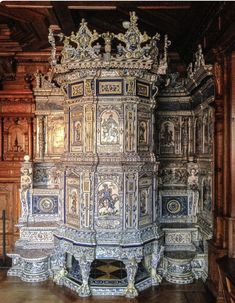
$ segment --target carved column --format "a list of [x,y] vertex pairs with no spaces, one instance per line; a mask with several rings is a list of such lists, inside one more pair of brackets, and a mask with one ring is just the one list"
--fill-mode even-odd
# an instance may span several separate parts
[[190,158],[193,154],[193,118],[191,117],[189,117],[188,122],[188,131],[189,129],[188,136],[188,155]]
[[187,159],[188,155],[188,129],[189,131],[188,124],[188,118],[184,117],[182,118],[181,127],[182,131],[181,135],[183,154],[185,159]]
[[38,141],[39,147],[39,157],[41,160],[44,156],[45,149],[44,132],[44,116],[40,116],[39,119],[39,138],[38,136],[39,143]]
[[29,132],[28,134],[29,138],[29,155],[32,160],[33,156],[33,119],[30,117],[28,120],[28,124]]
[[51,257],[51,269],[53,273],[53,281],[58,285],[62,286],[64,283],[64,277],[65,277],[67,273],[66,266],[65,250],[60,246],[56,246],[53,253]]
[[85,122],[86,120],[85,129],[85,151],[88,153],[92,153],[93,151],[93,141],[94,137],[93,126],[94,123],[93,118],[94,118],[93,114],[94,110],[92,106],[93,105],[87,105],[85,108]]
[[130,259],[129,259],[125,261],[124,261],[127,273],[128,284],[126,290],[126,294],[125,292],[126,297],[130,298],[134,298],[134,297],[138,296],[138,292],[135,287],[135,277],[137,272],[138,266],[137,260],[134,258]]
[[158,246],[153,248],[155,249],[154,250],[152,254],[151,270],[152,284],[153,285],[159,285],[161,283],[162,279],[162,277],[158,274],[157,273],[157,268],[160,262],[161,258],[163,255],[164,250],[164,246],[161,246],[158,250]]
[[79,264],[81,271],[82,279],[82,283],[81,287],[79,291],[79,295],[82,297],[86,297],[91,295],[91,291],[89,286],[88,283],[90,273],[91,265],[91,261],[89,260],[87,260],[86,256],[83,255],[83,256],[78,259],[79,260]]

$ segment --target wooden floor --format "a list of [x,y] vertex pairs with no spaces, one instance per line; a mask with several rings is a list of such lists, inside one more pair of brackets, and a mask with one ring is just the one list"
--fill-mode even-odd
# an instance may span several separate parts
[[25,283],[14,277],[6,277],[6,271],[0,270],[0,302],[3,303],[70,303],[68,302],[77,303],[91,303],[89,302],[103,303],[159,303],[214,303],[214,301],[210,294],[205,288],[202,282],[197,282],[190,285],[175,285],[165,282],[159,287],[150,288],[140,293],[137,299],[129,299],[122,297],[98,297],[80,298],[69,290],[67,289],[56,286],[52,281],[37,283]]

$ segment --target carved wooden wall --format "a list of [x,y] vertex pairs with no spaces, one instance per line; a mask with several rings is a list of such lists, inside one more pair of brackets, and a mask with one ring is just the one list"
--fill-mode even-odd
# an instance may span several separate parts
[[214,134],[215,140],[215,190],[213,210],[214,222],[214,228],[213,239],[209,241],[209,263],[208,284],[209,288],[217,299],[217,302],[224,302],[221,286],[219,282],[219,275],[216,260],[222,256],[227,255],[233,259],[235,256],[235,247],[234,232],[235,216],[234,209],[235,205],[234,184],[234,167],[235,159],[234,152],[235,146],[234,124],[235,76],[235,53],[230,51],[214,50],[214,70],[216,89],[216,96],[214,105],[215,109],[215,130]]
[[7,70],[2,70],[3,74],[1,78],[0,101],[0,258],[2,254],[2,210],[6,210],[6,232],[7,252],[10,252],[18,236],[18,230],[16,226],[20,212],[20,203],[19,194],[21,161],[23,161],[24,155],[28,154],[32,159],[33,155],[33,143],[34,123],[34,112],[35,108],[33,94],[31,89],[33,85],[33,74],[38,70],[44,72],[48,70],[47,63],[48,54],[31,53],[29,56],[27,53],[19,53],[14,59],[15,68],[11,68],[12,61],[9,57],[4,58],[4,62],[8,62],[7,66],[11,73]]
[[[1,133],[0,164],[0,216],[2,216],[2,210],[6,209],[6,228],[7,252],[11,251],[14,242],[17,236],[17,229],[14,225],[17,223],[20,211],[19,195],[20,161],[22,161],[25,154],[32,156],[32,146],[33,100],[32,92],[23,92],[16,94],[10,94],[2,91],[0,94],[0,119],[1,123],[0,128]],[[2,225],[1,223],[0,232],[0,242],[2,243]],[[2,244],[0,248],[0,256],[2,253]]]
[[[8,176],[7,178],[7,173],[12,173],[15,175],[19,171],[18,164],[12,170],[12,162],[11,164],[11,169],[7,169],[2,181],[0,181],[0,214],[4,210],[6,210],[6,249],[8,252],[12,250],[12,245],[16,239],[17,235],[17,230],[15,226],[18,217],[20,212],[19,207],[19,182],[17,177],[12,178]],[[0,230],[0,242],[2,243],[3,239],[3,228],[1,223]],[[2,244],[0,248],[0,256],[3,253]],[[0,168],[2,176],[2,164]]]

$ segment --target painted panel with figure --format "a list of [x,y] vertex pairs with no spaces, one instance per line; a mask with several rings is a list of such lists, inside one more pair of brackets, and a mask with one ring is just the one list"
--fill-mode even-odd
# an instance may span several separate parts
[[83,139],[83,108],[81,107],[77,107],[73,110],[75,111],[71,113],[70,131],[71,141],[71,151],[77,152],[81,152],[82,151]]
[[66,220],[68,224],[79,227],[80,225],[80,220],[79,216],[80,210],[80,178],[77,176],[70,176],[66,178]]
[[202,195],[203,211],[210,212],[212,208],[212,191],[211,178],[204,178],[202,182]]
[[151,178],[148,176],[142,176],[139,180],[139,217],[140,225],[142,225],[147,224],[151,222],[152,214],[152,178]]
[[167,121],[167,122],[162,123],[160,131],[160,147],[161,153],[172,153],[172,155],[175,151],[175,137],[174,124],[170,122]]
[[114,182],[110,181],[106,181],[99,185],[98,190],[98,215],[101,216],[119,216],[120,214],[120,204],[118,186]]
[[143,120],[139,122],[139,144],[143,145],[148,144],[148,122]]
[[106,111],[102,114],[101,119],[101,124],[100,143],[103,145],[115,145],[120,143],[120,136],[119,123],[119,119],[118,114],[114,111]]

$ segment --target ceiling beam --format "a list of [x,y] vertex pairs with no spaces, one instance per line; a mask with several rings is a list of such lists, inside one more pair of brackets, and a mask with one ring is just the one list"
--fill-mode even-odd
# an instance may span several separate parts
[[190,9],[191,7],[191,2],[187,1],[182,2],[176,1],[121,1],[71,1],[67,1],[67,4],[70,9],[85,9],[90,10],[94,9],[101,10],[114,10],[117,6],[121,5],[127,8],[130,7],[135,7],[139,9],[146,10],[166,10],[170,9],[175,10]]
[[23,23],[34,22],[35,20],[39,20],[43,19],[45,15],[41,12],[39,12],[30,8],[31,9],[25,9],[27,8],[22,9],[14,8],[10,8],[6,7],[4,3],[0,3],[0,15],[5,16],[14,20],[15,20],[19,21]]
[[50,1],[16,1],[4,1],[2,2],[6,7],[13,8],[52,8],[52,5]]
[[163,4],[153,5],[141,5],[137,6],[138,9],[145,10],[183,10],[187,9],[187,10],[191,8],[191,4],[184,4],[184,3],[179,5],[179,1],[178,4],[164,4],[164,2],[163,0]]
[[68,8],[67,3],[63,1],[54,1],[50,2],[52,3],[55,14],[56,18],[57,17],[59,25],[63,32],[67,35],[71,33],[71,31],[75,29],[75,25],[70,11]]
[[[139,9],[144,10],[183,10],[191,8],[191,2],[187,1],[123,1],[125,7],[133,7],[133,5]],[[59,1],[61,4],[66,2],[68,9],[87,10],[115,10],[120,3],[120,1]],[[52,8],[53,4],[49,1],[3,1],[6,7],[13,8]]]
[[116,6],[107,5],[103,6],[96,5],[96,6],[79,5],[68,5],[69,10],[70,9],[77,10],[103,10],[101,11],[106,10],[116,10]]

